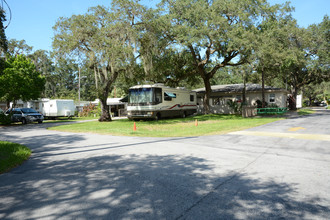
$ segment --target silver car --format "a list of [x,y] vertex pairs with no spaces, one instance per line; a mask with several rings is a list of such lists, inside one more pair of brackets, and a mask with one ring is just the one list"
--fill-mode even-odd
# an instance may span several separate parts
[[11,108],[13,109],[9,109],[6,111],[6,115],[11,115],[11,118],[12,122],[22,122],[22,124],[25,124],[31,122],[35,122],[42,123],[44,119],[44,117],[42,114],[31,108]]

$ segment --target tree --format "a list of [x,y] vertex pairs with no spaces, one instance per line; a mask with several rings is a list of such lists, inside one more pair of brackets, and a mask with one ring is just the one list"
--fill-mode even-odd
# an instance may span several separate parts
[[33,47],[30,46],[26,44],[25,40],[19,40],[21,41],[14,39],[10,39],[8,43],[8,53],[10,56],[14,56],[22,54],[27,55],[29,55],[31,52]]
[[135,27],[135,23],[138,18],[138,13],[135,17],[134,13],[137,9],[135,2],[117,1],[113,1],[111,10],[101,6],[99,6],[89,9],[89,12],[83,15],[75,15],[69,18],[60,18],[54,28],[55,34],[53,46],[57,54],[66,55],[72,55],[76,58],[78,57],[87,61],[90,67],[94,72],[97,95],[101,103],[102,113],[99,121],[111,121],[109,106],[107,104],[107,99],[113,84],[119,75],[129,72],[130,67],[135,64],[136,58],[134,55],[134,43],[136,36]]
[[56,87],[57,81],[54,75],[54,65],[51,59],[48,51],[42,50],[38,50],[28,56],[33,62],[36,67],[36,70],[44,76],[45,80],[45,89],[43,92],[42,96],[44,97],[48,97],[50,98],[54,96],[54,92]]
[[316,84],[312,83],[303,87],[302,90],[303,97],[306,97],[308,100],[308,105],[312,106],[311,105],[315,102],[326,101],[327,103],[329,102],[330,92],[330,82],[323,82],[319,84]]
[[5,13],[3,9],[1,7],[0,9],[0,54],[3,55],[7,53],[8,48],[8,44],[7,39],[5,33],[5,29],[3,23],[5,21],[6,21],[5,17]]
[[61,98],[79,99],[78,98],[78,70],[79,72],[78,64],[72,59],[68,59],[58,58],[55,66],[53,76],[56,80],[55,90],[54,93],[54,97]]
[[[0,60],[0,78],[3,74],[3,72],[6,67],[6,62],[4,56],[7,53],[8,45],[8,44],[5,33],[3,22],[6,21],[5,16],[3,9],[0,9],[0,55],[4,57],[1,57]],[[4,92],[6,88],[1,84],[0,85],[0,94],[4,93]],[[1,96],[0,99],[1,101]]]
[[276,12],[281,12],[281,14],[276,16],[275,15],[266,17],[263,20],[257,27],[257,35],[256,33],[253,45],[255,45],[249,60],[250,66],[261,76],[262,92],[262,107],[265,107],[265,91],[264,89],[267,78],[273,81],[277,78],[280,72],[280,67],[282,66],[285,59],[287,55],[287,49],[283,43],[287,37],[291,32],[292,28],[296,26],[295,20],[293,20],[291,16],[287,14],[291,9],[287,3],[281,7],[278,5],[273,6]]
[[329,32],[330,26],[329,17],[325,16],[323,20],[320,24],[311,26],[306,29],[297,27],[293,27],[285,42],[285,48],[287,48],[287,55],[281,69],[283,81],[287,81],[293,95],[293,104],[292,102],[293,109],[296,109],[296,105],[295,101],[298,93],[303,87],[312,83],[318,84],[324,81],[328,82],[330,79],[329,53],[330,47],[329,41],[330,37]]
[[222,0],[207,1],[201,0],[191,1],[183,0],[163,0],[163,6],[166,19],[165,19],[163,32],[175,44],[179,47],[189,51],[191,59],[197,74],[202,78],[205,87],[204,106],[205,113],[209,113],[209,99],[211,91],[211,86],[210,81],[217,73],[219,69],[228,66],[238,66],[247,62],[249,56],[254,48],[254,41],[258,23],[266,16],[277,16],[278,7],[270,7],[266,1],[260,0],[234,0],[236,1]]
[[23,55],[18,55],[15,57],[10,57],[7,62],[7,66],[4,70],[2,75],[0,75],[0,83],[4,89],[0,91],[0,98],[7,100],[7,108],[8,107],[11,100],[15,105],[17,100],[21,99],[21,100],[25,101],[33,99],[39,99],[40,95],[44,88],[45,79],[36,70],[36,68],[32,61],[28,59]]
[[[145,57],[141,69],[140,74],[134,75],[134,79],[138,79],[140,81],[134,84],[147,82],[158,83],[163,83],[168,86],[172,87],[185,86],[191,88],[199,83],[199,79],[197,74],[192,74],[196,71],[192,64],[190,57],[190,53],[186,51],[177,51],[172,48],[157,48],[163,52],[153,52],[153,56],[149,58],[152,62],[152,68]],[[154,46],[157,47],[157,45]]]

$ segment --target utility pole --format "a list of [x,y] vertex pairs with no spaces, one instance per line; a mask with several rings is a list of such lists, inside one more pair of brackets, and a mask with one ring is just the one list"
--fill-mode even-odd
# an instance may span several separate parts
[[78,66],[78,105],[80,109],[80,66]]

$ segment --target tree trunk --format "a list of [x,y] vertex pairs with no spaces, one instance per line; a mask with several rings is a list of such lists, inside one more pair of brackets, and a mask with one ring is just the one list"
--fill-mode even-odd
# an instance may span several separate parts
[[[101,82],[104,82],[100,85],[98,85],[99,87],[98,92],[98,96],[101,102],[101,109],[102,111],[101,116],[99,119],[100,122],[108,121],[112,121],[109,107],[107,104],[107,99],[109,95],[111,92],[111,86],[115,81],[117,78],[119,74],[119,71],[114,71],[108,67],[105,67],[101,69],[102,71],[100,74],[101,78]],[[112,70],[112,75],[108,75]]]
[[101,115],[99,119],[100,122],[112,121],[109,107],[107,104],[107,97],[102,97],[101,99],[100,97],[101,105]]
[[297,110],[296,103],[297,96],[298,90],[296,87],[294,87],[292,93],[292,100],[291,100],[292,102],[290,106],[289,105],[290,109],[291,110]]
[[94,65],[94,70],[95,84],[97,90],[98,88],[98,80],[96,67]]
[[204,114],[208,114],[212,113],[210,111],[210,103],[209,105],[211,91],[210,78],[206,76],[204,77],[203,78],[205,89],[204,99],[203,102],[204,110]]
[[307,106],[312,106],[312,100],[313,102],[312,96],[309,96],[309,105]]
[[111,83],[113,83],[109,80],[108,80],[103,88],[99,88],[102,90],[99,90],[99,98],[101,102],[101,116],[99,119],[100,122],[112,121],[110,112],[109,105],[107,105],[107,99],[109,95],[110,91]]
[[246,83],[247,75],[245,70],[244,69],[243,76],[243,84],[242,99],[242,105],[247,105],[246,100]]
[[8,100],[6,100],[6,108],[9,109],[10,107],[10,101]]

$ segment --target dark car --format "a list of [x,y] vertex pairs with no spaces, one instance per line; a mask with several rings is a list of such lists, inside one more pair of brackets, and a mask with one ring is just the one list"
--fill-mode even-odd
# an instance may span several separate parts
[[25,124],[31,122],[35,122],[42,123],[44,119],[44,117],[42,114],[31,108],[11,108],[13,109],[9,109],[6,111],[6,115],[11,115],[11,120],[14,122],[22,122],[22,124]]

